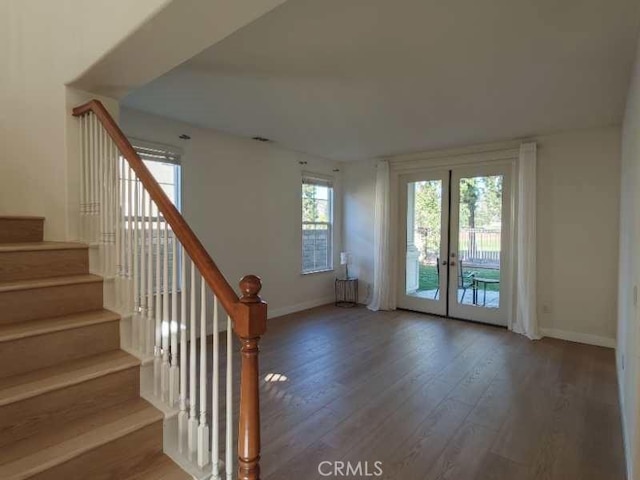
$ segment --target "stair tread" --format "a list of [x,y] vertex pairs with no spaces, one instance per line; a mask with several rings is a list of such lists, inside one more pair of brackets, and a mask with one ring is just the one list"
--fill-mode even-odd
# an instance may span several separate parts
[[0,379],[0,406],[2,406],[66,387],[130,368],[139,366],[140,362],[137,358],[121,350],[117,350],[100,354],[29,372]]
[[191,480],[194,478],[183,470],[171,460],[171,458],[164,454],[157,455],[159,456],[151,461],[152,465],[140,472],[135,473],[133,476],[127,477],[127,480]]
[[121,319],[119,315],[106,309],[85,312],[75,313],[57,317],[24,321],[5,324],[0,324],[0,343],[17,339],[50,333],[63,330],[67,330]]
[[24,290],[59,286],[86,283],[102,282],[102,277],[91,274],[83,274],[77,275],[52,277],[46,278],[4,282],[0,282],[0,293],[19,290]]
[[15,215],[0,215],[0,220],[45,220],[45,217],[41,216],[35,216]]
[[75,242],[58,242],[46,241],[44,242],[35,242],[13,243],[4,243],[0,244],[0,253],[5,252],[41,251],[56,250],[87,249],[89,245]]
[[148,403],[140,398],[118,406],[106,409],[97,414],[72,422],[61,428],[53,430],[48,429],[43,432],[6,446],[0,452],[0,477],[4,480],[16,480],[28,478],[72,459],[78,456],[161,420],[163,415]]

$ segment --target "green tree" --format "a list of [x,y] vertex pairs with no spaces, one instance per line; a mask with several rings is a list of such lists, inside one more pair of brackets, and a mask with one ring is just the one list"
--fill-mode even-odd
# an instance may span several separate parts
[[469,228],[469,249],[472,254],[476,251],[476,238],[474,230],[476,226],[476,213],[478,206],[478,202],[481,196],[482,190],[482,177],[474,177],[472,178],[463,178],[460,182],[460,196],[461,208],[460,215],[462,221],[466,220],[466,223]]
[[483,177],[484,183],[484,196],[482,204],[483,208],[483,214],[482,225],[488,225],[495,224],[501,222],[502,206],[503,176],[499,175],[494,176]]
[[439,180],[430,181],[416,182],[415,187],[415,229],[422,239],[422,251],[423,259],[427,259],[430,255],[438,256],[440,248],[441,219],[442,197],[442,186]]
[[476,177],[477,178],[462,178],[460,184],[460,201],[462,205],[461,214],[461,220],[466,221],[467,226],[472,229],[475,228],[476,222],[476,212],[478,204],[478,201],[481,195],[480,179]]
[[329,187],[309,184],[303,184],[302,193],[302,204],[303,222],[329,222],[331,215],[330,209],[331,193]]
[[318,215],[318,205],[316,201],[316,187],[313,185],[303,184],[302,193],[302,199],[303,221],[308,222],[312,222],[317,221]]

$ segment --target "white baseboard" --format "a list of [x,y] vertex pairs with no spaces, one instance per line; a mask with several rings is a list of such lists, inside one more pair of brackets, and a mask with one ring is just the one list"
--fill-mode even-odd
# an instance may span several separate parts
[[618,382],[620,415],[622,424],[623,442],[625,456],[625,460],[627,475],[627,479],[633,479],[633,458],[630,450],[629,435],[627,419],[624,400],[623,381],[624,370],[621,367],[618,354],[616,354],[616,362]]
[[616,348],[616,339],[594,335],[549,328],[541,328],[540,332],[542,336],[555,338],[574,342],[610,348]]
[[286,315],[315,307],[324,305],[334,303],[335,299],[333,296],[328,296],[309,301],[296,304],[276,309],[268,309],[268,318],[270,319]]

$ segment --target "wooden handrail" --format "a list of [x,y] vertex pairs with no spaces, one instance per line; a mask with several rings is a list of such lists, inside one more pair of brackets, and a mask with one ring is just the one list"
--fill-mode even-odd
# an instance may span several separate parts
[[80,117],[90,112],[94,114],[137,176],[178,239],[208,285],[232,319],[234,331],[242,343],[242,355],[238,444],[238,478],[242,480],[259,480],[260,436],[259,379],[258,361],[259,340],[266,330],[267,304],[258,296],[262,286],[260,278],[253,275],[248,275],[242,278],[239,284],[242,294],[239,298],[179,211],[176,208],[152,175],[127,138],[102,103],[98,99],[94,99],[73,109],[73,116]]
[[140,180],[159,210],[209,286],[219,299],[225,309],[234,319],[237,309],[242,307],[238,297],[206,250],[183,217],[154,178],[129,141],[101,102],[94,99],[85,104],[73,109],[73,116],[82,116],[90,111],[94,113],[121,153]]

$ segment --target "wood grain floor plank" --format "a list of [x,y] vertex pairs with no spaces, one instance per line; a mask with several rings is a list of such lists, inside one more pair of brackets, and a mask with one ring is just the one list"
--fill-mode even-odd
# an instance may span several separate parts
[[[319,475],[319,462],[368,462],[383,461],[384,480],[443,479],[466,480],[620,480],[624,478],[624,461],[617,392],[615,358],[612,350],[550,339],[534,342],[499,328],[402,311],[374,313],[363,308],[342,309],[327,305],[269,321],[268,331],[261,346],[262,472],[266,480],[341,478]],[[278,382],[266,380],[270,373],[283,375]],[[234,369],[239,366],[236,346]]]
[[[414,478],[424,478],[468,414],[471,407],[467,405],[452,399],[446,399],[439,403],[435,408],[425,411],[422,421],[418,421],[411,427],[409,418],[404,422],[402,427],[399,431],[404,433],[404,440],[400,440],[393,444],[386,443],[387,450],[381,450],[378,456],[383,462],[385,478],[395,479]],[[375,441],[382,449],[385,445],[385,437],[378,437]]]
[[529,480],[529,474],[527,468],[523,466],[498,455],[488,452],[484,456],[478,469],[474,480]]
[[438,458],[432,468],[426,476],[424,480],[473,480],[482,466],[483,457],[488,451],[497,432],[486,427],[469,422],[465,422],[459,429]]

